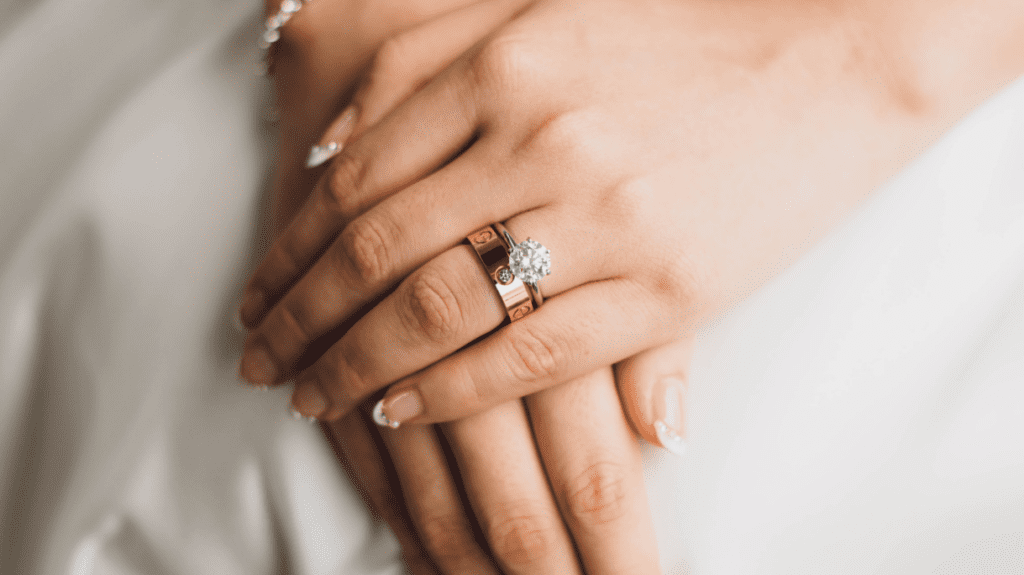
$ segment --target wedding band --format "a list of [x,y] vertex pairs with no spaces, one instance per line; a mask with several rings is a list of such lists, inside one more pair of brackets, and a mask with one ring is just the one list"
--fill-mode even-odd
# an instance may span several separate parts
[[514,276],[509,265],[509,251],[504,239],[493,226],[489,225],[467,236],[466,240],[474,250],[503,301],[509,320],[513,322],[525,317],[535,309],[533,294],[522,280]]
[[550,251],[543,245],[530,238],[517,244],[508,231],[501,223],[494,223],[494,227],[503,237],[507,245],[509,256],[509,267],[515,277],[522,280],[525,285],[529,288],[534,299],[535,307],[543,304],[543,296],[538,285],[539,280],[551,273],[551,266]]

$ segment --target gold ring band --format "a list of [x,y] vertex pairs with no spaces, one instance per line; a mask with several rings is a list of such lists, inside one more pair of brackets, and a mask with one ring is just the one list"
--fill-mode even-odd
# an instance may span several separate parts
[[523,318],[535,309],[533,293],[523,281],[513,275],[509,266],[509,248],[505,240],[495,227],[501,224],[487,226],[467,236],[466,240],[474,250],[503,301],[509,320],[513,322]]

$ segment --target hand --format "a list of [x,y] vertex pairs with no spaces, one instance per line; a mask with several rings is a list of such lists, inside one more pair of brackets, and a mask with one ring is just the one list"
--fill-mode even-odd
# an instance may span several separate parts
[[[638,452],[618,405],[609,371],[605,370],[531,400],[532,430],[518,401],[445,427],[440,438],[432,428],[407,428],[384,435],[386,447],[380,446],[358,411],[329,425],[329,439],[371,508],[391,525],[402,544],[407,565],[415,573],[498,573],[473,531],[474,513],[468,513],[464,504],[470,504],[497,563],[508,573],[581,573],[563,515],[571,522],[578,550],[589,573],[648,573],[657,571],[657,557],[644,491]],[[510,2],[486,2],[444,15],[393,37],[384,46],[355,100],[361,112],[358,127],[346,113],[325,133],[326,143],[364,130],[461,53],[467,46],[520,6]],[[591,407],[587,417],[568,417],[570,406],[582,401]],[[449,442],[457,458],[457,466],[446,461],[444,444]],[[293,62],[279,57],[275,69],[287,72]],[[460,499],[456,481],[464,486],[469,500]],[[281,173],[295,172],[294,162],[284,165]]]
[[[742,6],[661,1],[630,3],[598,1],[583,3],[538,2],[473,49],[351,145],[334,162],[292,224],[272,248],[248,287],[242,318],[255,328],[243,364],[252,381],[272,383],[289,376],[302,349],[398,283],[396,287],[297,379],[294,403],[303,413],[328,420],[340,417],[377,390],[391,386],[382,406],[391,421],[425,423],[457,419],[568,380],[679,337],[686,337],[768,278],[824,232],[931,136],[936,120],[906,97],[915,85],[895,72],[889,56],[858,23],[835,14],[755,4]],[[466,234],[492,221],[504,221],[518,240],[533,236],[553,250],[556,271],[541,283],[548,300],[538,311],[466,347],[501,324],[506,312],[470,248],[458,244]]]

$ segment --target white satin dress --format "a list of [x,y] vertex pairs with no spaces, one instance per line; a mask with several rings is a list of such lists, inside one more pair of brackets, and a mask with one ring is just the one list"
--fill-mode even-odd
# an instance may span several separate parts
[[[10,0],[0,4],[0,573],[7,575],[390,574],[403,572],[396,544],[385,527],[370,518],[315,428],[288,418],[285,392],[251,393],[236,385],[234,371],[242,340],[229,321],[240,288],[259,252],[261,204],[271,163],[271,130],[260,117],[267,86],[251,72],[257,60],[258,6],[236,0]],[[701,575],[814,574],[1024,574],[1024,78],[987,101],[870,198],[856,214],[789,269],[700,336],[688,400],[688,454],[682,459],[652,448],[645,451],[646,473],[665,573]]]

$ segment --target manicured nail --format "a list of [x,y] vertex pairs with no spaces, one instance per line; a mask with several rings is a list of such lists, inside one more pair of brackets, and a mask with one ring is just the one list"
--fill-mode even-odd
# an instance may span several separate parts
[[314,168],[323,164],[335,156],[340,152],[340,146],[335,142],[330,142],[325,146],[317,145],[312,146],[306,160],[305,164],[307,168]]
[[241,319],[240,313],[237,312],[232,315],[232,325],[240,334],[244,335],[248,333],[248,331],[245,327]]
[[316,418],[303,416],[302,414],[293,407],[289,407],[291,417],[296,420],[301,420],[311,424],[315,423],[318,421]]
[[373,419],[378,425],[397,429],[401,424],[422,414],[424,410],[421,397],[418,391],[410,389],[399,393],[391,397],[387,397],[379,401],[375,406],[373,412]]
[[308,381],[297,384],[292,397],[292,405],[294,410],[298,412],[300,416],[308,418],[318,418],[327,411],[328,404],[326,399],[320,390],[317,384],[311,381]]
[[653,410],[655,418],[654,426],[658,438],[662,446],[670,452],[679,456],[684,456],[686,449],[686,444],[682,437],[682,415],[685,384],[681,379],[674,377],[666,377],[656,384],[653,396],[654,401]]
[[357,113],[354,106],[348,106],[326,131],[317,145],[312,146],[306,161],[306,168],[314,168],[322,165],[340,153],[352,132],[354,128]]
[[273,384],[278,376],[278,371],[276,366],[265,347],[257,343],[244,351],[242,359],[240,363],[240,376],[254,386],[267,386]]
[[251,326],[255,323],[255,319],[261,310],[265,302],[266,297],[261,290],[256,289],[254,290],[247,290],[243,296],[242,302],[239,311],[239,320],[243,326]]

